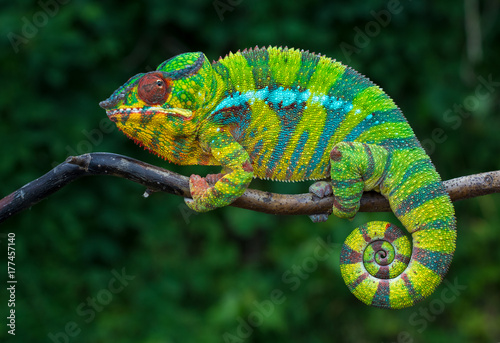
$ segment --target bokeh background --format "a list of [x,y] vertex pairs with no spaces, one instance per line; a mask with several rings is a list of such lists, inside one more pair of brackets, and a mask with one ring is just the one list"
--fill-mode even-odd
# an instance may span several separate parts
[[[459,235],[456,254],[446,282],[426,301],[399,312],[366,307],[352,296],[340,277],[339,248],[353,228],[370,220],[395,219],[392,214],[358,214],[352,222],[331,217],[326,223],[312,224],[307,217],[268,215],[230,207],[199,215],[188,213],[180,197],[157,193],[144,200],[144,187],[126,180],[106,176],[80,179],[40,203],[0,224],[0,341],[5,342],[439,342],[500,342],[500,194],[456,202]],[[400,106],[444,179],[499,169],[500,101],[500,6],[497,0],[387,1],[322,1],[208,0],[120,2],[42,0],[38,2],[24,0],[3,4],[0,13],[0,196],[4,196],[50,170],[70,155],[100,151],[121,153],[185,174],[214,172],[206,168],[175,166],[148,154],[111,126],[98,104],[135,73],[149,71],[168,58],[187,51],[203,51],[211,60],[245,47],[279,45],[318,52],[345,62],[377,82]],[[7,334],[7,235],[10,231],[16,234],[16,337]],[[309,183],[284,184],[255,180],[252,187],[286,193],[306,192]]]

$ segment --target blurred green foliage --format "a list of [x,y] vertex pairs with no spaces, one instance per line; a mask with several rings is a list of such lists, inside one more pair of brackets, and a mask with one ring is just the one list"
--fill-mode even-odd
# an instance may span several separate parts
[[[459,235],[457,251],[447,279],[461,287],[444,284],[427,300],[407,310],[391,311],[369,308],[353,298],[341,279],[338,260],[341,243],[355,226],[373,219],[395,219],[391,214],[359,214],[353,222],[332,218],[326,223],[313,225],[306,217],[277,217],[229,207],[209,213],[187,216],[181,197],[157,193],[142,199],[143,187],[126,180],[104,176],[78,180],[37,205],[0,224],[1,281],[6,278],[7,232],[16,233],[16,337],[6,334],[8,312],[6,282],[0,288],[0,340],[7,342],[332,342],[495,342],[500,340],[500,248],[500,196],[492,195],[456,203]],[[0,107],[0,194],[4,196],[51,169],[69,155],[95,151],[122,153],[184,174],[207,173],[206,168],[173,166],[140,149],[110,125],[97,104],[135,73],[151,70],[167,58],[186,51],[202,51],[211,58],[251,46],[283,45],[318,52],[348,63],[380,85],[399,105],[430,154],[443,179],[500,169],[499,150],[499,6],[497,0],[418,2],[389,0],[355,2],[242,0],[113,2],[43,0],[37,3],[25,0],[3,4],[0,14],[0,74],[1,78]],[[305,192],[309,183],[282,184],[255,180],[253,187],[288,193]],[[489,78],[495,82],[487,92],[476,93],[477,86]]]

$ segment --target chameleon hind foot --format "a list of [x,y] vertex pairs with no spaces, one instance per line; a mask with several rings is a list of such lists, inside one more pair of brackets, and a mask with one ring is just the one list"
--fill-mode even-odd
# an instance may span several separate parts
[[[333,194],[332,187],[331,183],[326,181],[319,181],[312,184],[309,188],[309,192],[313,194],[313,198],[317,197],[319,199],[327,197]],[[330,213],[319,214],[309,215],[309,218],[315,223],[324,222],[329,218]]]

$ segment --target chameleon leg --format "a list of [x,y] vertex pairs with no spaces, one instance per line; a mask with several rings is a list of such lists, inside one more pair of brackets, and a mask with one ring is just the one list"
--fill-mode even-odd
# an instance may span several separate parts
[[386,222],[371,222],[354,230],[345,241],[341,253],[341,272],[348,287],[353,294],[364,303],[377,307],[388,308],[402,308],[410,306],[430,295],[441,282],[449,268],[455,247],[456,237],[455,220],[453,207],[429,158],[421,148],[389,151],[382,147],[369,144],[343,142],[336,145],[331,154],[333,191],[336,197],[333,213],[340,217],[351,218],[357,212],[362,191],[373,189],[380,191],[389,201],[392,210],[411,235],[411,241],[395,226]]
[[[331,183],[324,181],[317,182],[310,186],[309,191],[320,198],[330,195],[334,193],[334,199],[333,214],[341,218],[345,218],[352,219],[359,209],[359,202],[364,190],[369,190],[374,189],[384,171],[388,155],[388,151],[384,148],[380,146],[360,143],[354,143],[340,142],[332,150],[330,154],[331,170]],[[327,220],[329,214],[317,214],[309,216],[313,222],[322,222]]]
[[333,214],[341,218],[352,219],[359,209],[361,199],[363,192],[374,189],[378,190],[378,185],[386,172],[387,164],[389,153],[385,148],[376,145],[353,142],[354,143],[342,142],[336,145],[332,150],[330,154],[331,168],[331,180],[333,191],[335,198],[333,208]]
[[190,188],[193,199],[185,198],[186,204],[192,209],[198,212],[204,212],[215,209],[219,207],[227,206],[243,194],[253,177],[253,173],[250,171],[243,168],[226,174],[218,179],[212,187],[209,183],[214,181],[212,176],[208,177],[208,180],[197,175],[191,175],[189,183],[190,183]]
[[192,209],[198,212],[204,212],[228,205],[242,195],[247,188],[253,177],[253,168],[248,154],[240,144],[235,141],[229,133],[222,129],[218,129],[215,134],[207,138],[207,147],[223,167],[223,172],[218,174],[210,174],[205,178],[195,175],[191,175],[190,180],[190,188],[192,199],[185,198],[186,204]]

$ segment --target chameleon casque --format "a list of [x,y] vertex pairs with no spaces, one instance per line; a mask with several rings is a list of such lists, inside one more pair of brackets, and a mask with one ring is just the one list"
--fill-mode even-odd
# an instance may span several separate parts
[[[363,191],[377,190],[387,198],[394,213],[410,234],[412,242],[395,226],[387,222],[371,222],[354,230],[345,241],[341,253],[341,272],[350,291],[365,304],[385,308],[402,308],[410,306],[430,295],[443,279],[450,265],[455,248],[456,226],[453,206],[430,159],[423,149],[399,108],[382,89],[351,68],[327,57],[301,50],[275,47],[257,48],[230,54],[211,63],[202,52],[185,53],[165,61],[154,71],[135,75],[100,104],[110,118],[128,137],[166,160],[182,165],[220,165],[223,169],[221,174],[210,174],[205,178],[195,175],[190,176],[190,188],[193,199],[185,199],[190,208],[202,212],[228,205],[243,194],[254,177],[283,181],[323,180],[312,185],[310,191],[321,197],[334,194],[333,214],[342,218],[352,218],[356,214]],[[326,220],[327,214],[313,217],[316,221]]]

